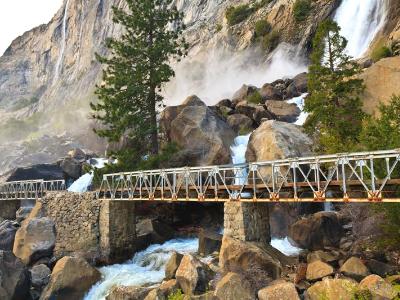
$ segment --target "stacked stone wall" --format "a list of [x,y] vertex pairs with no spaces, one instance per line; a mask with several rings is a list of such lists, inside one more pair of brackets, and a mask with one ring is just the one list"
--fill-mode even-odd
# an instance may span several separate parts
[[21,201],[17,200],[0,200],[0,221],[4,219],[5,220],[15,220],[16,218],[16,213],[18,209],[19,209],[21,205]]
[[224,203],[224,235],[240,240],[245,241],[269,243],[271,239],[270,232],[268,203],[257,203],[233,202],[234,201]]

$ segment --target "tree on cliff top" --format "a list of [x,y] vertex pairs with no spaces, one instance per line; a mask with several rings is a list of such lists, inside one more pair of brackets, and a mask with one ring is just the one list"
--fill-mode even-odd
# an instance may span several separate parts
[[348,41],[340,35],[340,28],[337,23],[331,20],[327,20],[320,24],[313,42],[313,51],[311,57],[311,64],[309,68],[309,77],[308,86],[310,94],[305,103],[305,110],[310,113],[309,117],[305,125],[306,130],[315,137],[318,145],[317,151],[325,153],[347,152],[356,146],[362,127],[362,122],[364,115],[362,111],[362,104],[359,97],[364,89],[363,81],[355,76],[361,72],[360,67],[346,54],[345,49]]
[[159,154],[158,137],[157,113],[162,106],[163,97],[160,93],[163,84],[175,75],[169,64],[172,59],[179,59],[186,53],[187,45],[181,36],[184,26],[182,19],[182,15],[175,7],[171,7],[172,0],[126,0],[127,7],[123,9],[113,6],[113,22],[122,26],[124,32],[120,38],[111,38],[107,40],[106,45],[109,50],[110,56],[106,57],[96,54],[98,61],[106,66],[103,72],[103,82],[96,86],[96,94],[99,99],[98,103],[91,103],[94,118],[103,126],[95,131],[98,135],[106,138],[111,142],[119,142],[123,137],[128,140],[128,144],[132,151],[139,156],[150,154]]

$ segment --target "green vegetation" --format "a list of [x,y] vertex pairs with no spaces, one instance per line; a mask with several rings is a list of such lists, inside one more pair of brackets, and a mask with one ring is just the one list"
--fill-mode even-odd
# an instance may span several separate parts
[[118,152],[118,155],[116,155],[117,160],[117,164],[107,164],[103,169],[94,169],[94,178],[93,182],[94,186],[99,187],[101,183],[104,174],[108,174],[131,171],[140,170],[148,170],[160,168],[166,168],[172,157],[179,151],[179,147],[175,143],[171,143],[163,146],[159,154],[153,155],[140,156],[136,150],[133,147],[124,149]]
[[392,54],[392,50],[388,47],[384,45],[381,45],[377,47],[372,51],[371,56],[372,59],[375,63],[383,58],[390,57],[394,54]]
[[216,32],[220,32],[223,28],[224,27],[220,24],[217,24],[216,27]]
[[265,19],[260,19],[262,20],[258,20],[255,24],[255,34],[256,38],[258,38],[266,36],[271,30],[271,24]]
[[229,27],[240,23],[247,19],[254,11],[254,8],[247,4],[241,4],[243,5],[236,6],[232,6],[227,9],[225,13],[228,23]]
[[357,145],[358,139],[362,129],[362,122],[365,115],[362,111],[362,104],[359,97],[364,89],[363,81],[355,76],[361,72],[360,67],[344,52],[348,41],[339,34],[340,28],[333,20],[327,20],[320,24],[313,42],[313,49],[309,71],[308,89],[310,94],[305,104],[305,110],[310,113],[305,125],[306,131],[313,135],[318,145],[316,151],[323,153],[330,153],[347,152]]
[[280,33],[277,31],[273,31],[263,37],[261,42],[262,44],[262,48],[267,51],[269,52],[274,50],[279,44],[280,40]]
[[184,294],[183,294],[181,289],[178,289],[178,290],[170,294],[167,299],[170,300],[183,300],[184,298]]
[[309,15],[311,11],[311,4],[312,4],[310,0],[296,0],[296,1],[293,8],[293,15],[296,21],[299,22],[306,20]]
[[262,98],[261,94],[257,91],[255,91],[255,92],[248,96],[247,99],[247,100],[249,103],[258,104],[262,103]]
[[[125,148],[115,154],[121,164],[131,167],[136,166],[142,160],[153,162],[152,155],[158,163],[159,146],[157,120],[157,114],[162,106],[161,86],[174,76],[174,71],[170,66],[171,60],[180,58],[186,54],[188,46],[181,35],[184,28],[183,16],[175,7],[171,7],[172,0],[126,0],[126,8],[113,7],[113,22],[123,27],[126,33],[119,38],[108,38],[106,45],[109,50],[110,57],[96,56],[99,62],[105,65],[102,84],[97,86],[96,93],[99,99],[98,103],[90,103],[93,113],[92,117],[101,123],[95,131],[99,136],[106,138],[110,143],[124,141]],[[169,24],[174,24],[173,29]]]

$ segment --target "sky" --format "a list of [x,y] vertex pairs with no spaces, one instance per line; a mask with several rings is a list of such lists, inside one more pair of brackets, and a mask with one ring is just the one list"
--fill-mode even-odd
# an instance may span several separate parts
[[0,0],[0,54],[1,56],[15,38],[21,35],[25,32],[41,24],[48,23],[62,5],[63,0]]

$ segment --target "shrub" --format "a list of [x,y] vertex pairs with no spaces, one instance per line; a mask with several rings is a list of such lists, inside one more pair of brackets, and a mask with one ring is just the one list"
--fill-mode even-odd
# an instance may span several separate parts
[[382,59],[383,58],[390,57],[392,56],[392,52],[390,48],[386,46],[377,46],[372,52],[371,57],[374,62],[376,62]]
[[262,7],[266,6],[274,0],[261,0],[261,1],[255,4],[255,8],[258,9],[262,8]]
[[217,24],[216,27],[216,32],[220,32],[223,28],[224,27],[220,24]]
[[244,5],[235,6],[237,7],[232,6],[227,9],[225,15],[227,19],[229,26],[232,26],[242,22],[245,20],[253,13],[254,9],[252,8],[247,4],[242,4]]
[[261,19],[255,23],[255,33],[256,37],[262,37],[266,35],[271,31],[271,27],[270,23],[266,20],[265,19]]
[[262,99],[263,101],[261,94],[257,91],[247,97],[247,100],[249,103],[258,104],[262,103]]
[[178,290],[174,292],[169,295],[168,296],[168,300],[183,300],[184,298],[184,294],[183,296],[182,290],[178,289]]
[[262,42],[262,47],[264,50],[271,51],[275,49],[279,44],[280,40],[280,35],[278,31],[272,31],[267,35],[263,37]]
[[297,22],[301,22],[305,20],[308,16],[311,10],[311,1],[309,0],[296,0],[296,1],[293,8],[293,13],[294,17]]

